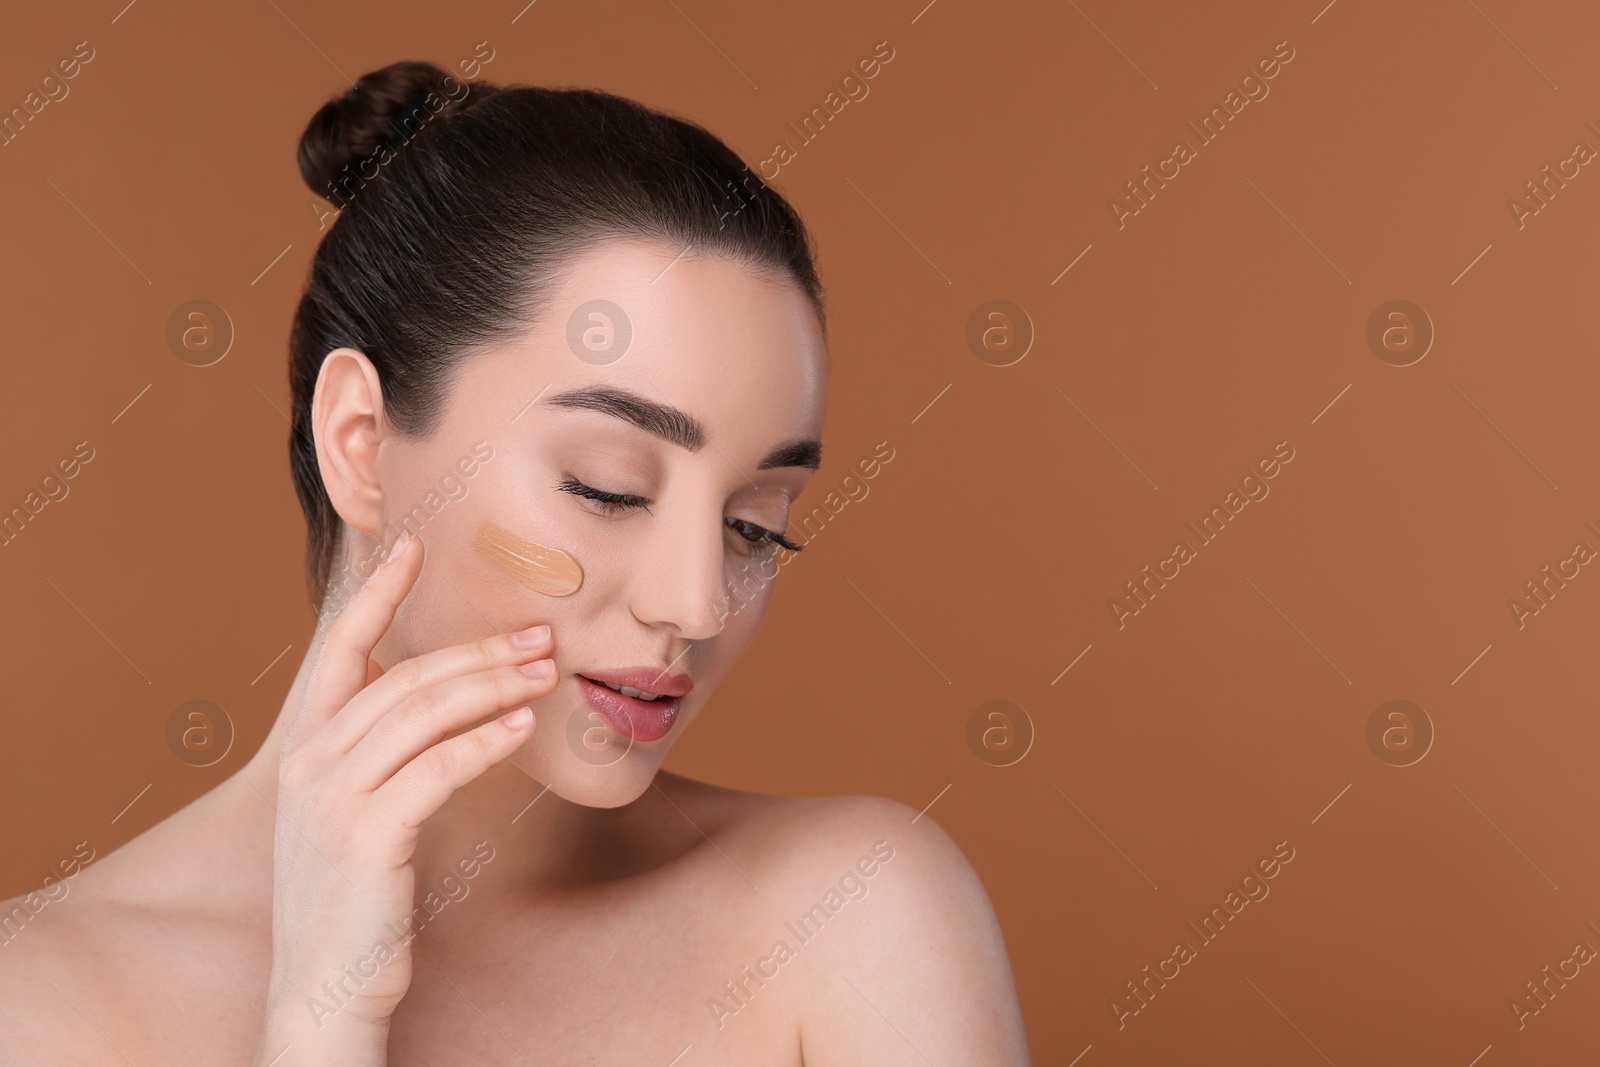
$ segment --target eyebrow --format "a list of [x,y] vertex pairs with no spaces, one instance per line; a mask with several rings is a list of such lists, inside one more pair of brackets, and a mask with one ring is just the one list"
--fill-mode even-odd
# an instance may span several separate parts
[[[707,443],[708,435],[702,423],[687,412],[620,387],[600,385],[577,388],[553,395],[543,402],[552,406],[600,412],[623,420],[653,435],[692,452],[697,452]],[[759,470],[787,467],[802,467],[814,470],[820,466],[821,442],[808,437],[776,446],[756,465]]]

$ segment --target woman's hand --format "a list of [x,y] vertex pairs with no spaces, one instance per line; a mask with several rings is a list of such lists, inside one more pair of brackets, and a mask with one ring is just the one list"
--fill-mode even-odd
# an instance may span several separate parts
[[421,825],[451,794],[522,745],[533,734],[533,712],[525,706],[446,739],[447,734],[548,694],[556,682],[548,625],[416,656],[381,674],[368,659],[420,572],[423,553],[419,539],[403,534],[393,552],[332,624],[308,684],[307,697],[284,741],[280,755],[273,888],[273,956],[266,1021],[255,1054],[255,1067],[318,1064],[385,1064],[389,1018],[410,985],[411,950],[401,935],[415,903],[411,860]]

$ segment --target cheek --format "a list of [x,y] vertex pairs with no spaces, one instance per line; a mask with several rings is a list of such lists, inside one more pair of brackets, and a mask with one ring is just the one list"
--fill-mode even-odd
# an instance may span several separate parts
[[516,582],[537,593],[553,597],[568,597],[582,587],[584,575],[582,567],[573,555],[558,547],[537,542],[513,533],[493,521],[485,521],[478,526],[473,542],[474,550],[478,556]]
[[702,643],[701,660],[696,666],[696,677],[715,684],[749,648],[768,609],[776,583],[784,577],[774,555],[766,560],[731,558],[725,573],[725,598],[719,630],[714,637]]
[[776,582],[782,575],[782,568],[774,553],[762,558],[731,558],[725,574],[725,603],[722,629],[716,639],[738,647],[740,651],[750,642],[770,602]]
[[[605,756],[584,758],[583,731],[592,727],[587,709],[564,668],[562,681],[550,696],[533,704],[540,721],[532,738],[509,759],[509,763],[571,802],[607,808],[632,801],[646,790],[663,753],[628,756],[611,765]],[[695,690],[672,737],[679,738],[694,722],[723,679],[752,643],[783,570],[772,557],[767,562],[731,556],[725,572],[728,593],[727,610],[717,634],[696,644],[691,652]],[[585,552],[582,545],[567,543],[563,547],[586,565],[583,588],[577,595],[563,599],[535,596],[514,583],[502,582],[526,605],[537,600],[557,631],[556,663],[582,663],[605,626],[616,623],[609,613],[621,596],[621,579],[609,566],[605,552]],[[567,622],[567,658],[562,651],[562,619]],[[493,569],[480,565],[481,572],[493,580]]]
[[[530,491],[514,473],[519,458],[502,449],[491,463],[483,463],[464,498],[448,503],[433,521],[429,539],[430,562],[438,565],[438,600],[451,602],[450,614],[469,616],[475,633],[510,631],[548,621],[557,631],[557,658],[561,649],[561,624],[586,622],[585,613],[607,599],[605,553],[570,522],[547,493]],[[592,559],[600,569],[593,575],[586,572]]]

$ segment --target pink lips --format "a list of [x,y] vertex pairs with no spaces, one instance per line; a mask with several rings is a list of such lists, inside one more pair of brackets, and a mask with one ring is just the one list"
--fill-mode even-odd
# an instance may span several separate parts
[[[645,742],[660,740],[669,732],[676,719],[682,697],[689,693],[694,683],[686,674],[665,674],[660,668],[635,667],[598,671],[574,675],[587,702],[604,717],[615,732],[634,741]],[[660,695],[656,700],[645,700],[629,696],[601,684],[625,686]]]

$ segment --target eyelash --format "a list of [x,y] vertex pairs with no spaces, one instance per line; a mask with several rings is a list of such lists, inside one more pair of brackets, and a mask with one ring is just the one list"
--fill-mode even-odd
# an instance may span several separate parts
[[[586,499],[597,505],[602,514],[611,515],[630,508],[641,508],[649,513],[648,503],[642,498],[634,495],[613,493],[595,488],[568,476],[556,485],[557,489]],[[792,543],[781,534],[747,521],[730,518],[725,522],[750,544],[760,545],[766,543],[779,545],[791,552],[801,551],[804,546]],[[751,537],[745,533],[746,529],[756,532],[759,536]]]

